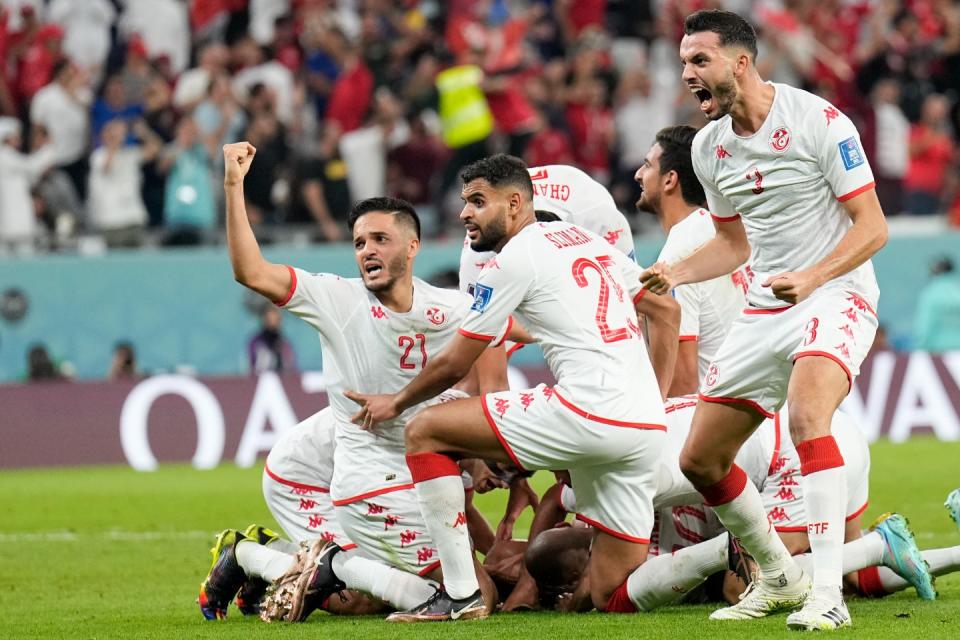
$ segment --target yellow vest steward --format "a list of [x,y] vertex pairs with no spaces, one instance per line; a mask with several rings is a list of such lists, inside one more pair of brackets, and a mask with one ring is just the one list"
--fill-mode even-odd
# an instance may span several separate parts
[[439,106],[444,142],[449,148],[459,148],[486,138],[493,130],[493,118],[480,85],[483,77],[482,69],[474,65],[460,65],[440,72],[435,80],[439,95]]

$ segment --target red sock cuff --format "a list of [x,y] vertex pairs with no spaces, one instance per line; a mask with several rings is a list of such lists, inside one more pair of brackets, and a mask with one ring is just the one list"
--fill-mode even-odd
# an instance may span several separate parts
[[638,610],[632,601],[631,601],[627,592],[627,583],[625,581],[612,593],[604,609],[608,613],[634,613]]
[[718,482],[712,485],[698,489],[704,499],[706,506],[717,506],[729,503],[742,493],[748,480],[744,470],[737,465],[735,463],[728,474]]
[[858,580],[858,591],[862,596],[875,598],[887,595],[887,591],[883,587],[879,574],[879,570],[877,566],[872,566],[861,569],[857,572]]
[[833,436],[829,435],[801,442],[796,445],[801,467],[801,475],[807,475],[816,472],[844,466],[844,460]]
[[406,456],[406,461],[414,483],[417,483],[445,476],[460,476],[461,471],[459,465],[450,457],[442,454],[434,453],[420,453]]

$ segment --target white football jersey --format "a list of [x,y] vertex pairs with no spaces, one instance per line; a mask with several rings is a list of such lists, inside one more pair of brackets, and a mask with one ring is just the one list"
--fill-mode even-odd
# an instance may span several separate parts
[[[753,251],[749,262],[756,276],[746,298],[751,306],[762,308],[785,307],[785,303],[773,296],[770,289],[760,286],[769,276],[788,271],[799,271],[813,266],[831,252],[853,224],[841,203],[874,187],[874,178],[856,130],[851,120],[826,101],[810,93],[783,84],[771,83],[776,92],[768,117],[756,133],[745,138],[734,134],[730,115],[708,124],[696,134],[692,147],[693,167],[705,190],[710,211],[719,221],[741,216]],[[875,308],[880,293],[870,260],[831,283],[857,291]]]
[[[380,424],[374,432],[364,431],[349,420],[360,408],[342,394],[348,390],[374,394],[395,393],[408,384],[422,369],[431,357],[439,353],[454,335],[470,308],[470,298],[459,291],[437,288],[417,278],[413,280],[414,291],[412,309],[404,314],[384,307],[359,278],[343,278],[329,273],[311,274],[300,269],[291,269],[293,280],[291,296],[284,307],[318,330],[323,356],[323,369],[329,401],[335,417],[337,443],[331,496],[336,504],[363,494],[412,482],[406,465],[403,430],[407,421],[427,403],[411,407],[397,418]],[[492,333],[499,341],[506,330],[506,318],[503,325]]]
[[270,473],[286,480],[315,487],[330,488],[333,476],[335,441],[335,423],[332,408],[327,407],[299,423],[285,432],[272,447],[266,461],[266,466]]
[[[533,185],[533,203],[535,209],[549,211],[556,214],[562,220],[591,231],[632,259],[635,253],[632,231],[626,218],[617,208],[612,196],[603,185],[578,168],[567,165],[548,165],[528,168]],[[493,252],[476,252],[469,247],[469,241],[465,240],[461,256],[460,275],[460,289],[472,295],[472,287],[485,263],[497,254]]]
[[460,330],[466,336],[490,340],[512,313],[540,344],[549,367],[557,381],[556,391],[563,402],[602,421],[663,424],[663,410],[659,390],[638,324],[633,301],[640,291],[639,275],[641,271],[635,262],[595,234],[566,222],[534,223],[520,230],[482,270],[475,287],[474,302]]
[[[703,282],[680,285],[673,290],[681,309],[680,340],[698,340],[698,371],[700,381],[705,377],[708,368],[734,320],[740,315],[746,302],[746,293],[752,278],[752,271],[745,265],[730,274]],[[715,227],[709,212],[699,208],[671,228],[658,260],[673,265],[686,258],[715,236]]]

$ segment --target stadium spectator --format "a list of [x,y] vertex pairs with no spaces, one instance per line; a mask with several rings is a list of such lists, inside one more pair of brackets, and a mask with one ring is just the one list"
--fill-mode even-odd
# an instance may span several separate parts
[[201,140],[197,125],[192,118],[187,117],[180,120],[173,143],[167,146],[158,164],[160,170],[167,172],[164,199],[164,225],[168,228],[164,243],[168,245],[187,245],[198,244],[208,240],[211,231],[216,225],[217,216],[213,191],[212,152]]
[[28,351],[27,356],[27,367],[26,382],[58,381],[65,380],[69,377],[63,370],[51,357],[45,345],[37,343],[31,346]]
[[158,75],[155,68],[150,62],[145,44],[140,36],[134,36],[127,43],[123,67],[119,72],[123,82],[125,96],[128,103],[138,104],[143,102],[146,89]]
[[118,13],[114,4],[108,0],[52,0],[47,7],[46,20],[62,26],[64,30],[63,52],[77,65],[93,77],[98,77],[106,61],[111,46],[111,29]]
[[22,143],[21,126],[18,119],[3,116],[0,120],[0,247],[11,247],[18,251],[31,251],[39,232],[39,227],[31,189],[47,169],[52,166],[56,159],[54,150],[50,144],[30,154],[20,153]]
[[291,345],[281,332],[282,316],[279,310],[270,304],[262,308],[260,329],[249,341],[247,349],[251,373],[258,374],[268,371],[279,373],[288,373],[297,370],[295,355]]
[[165,56],[169,59],[171,70],[178,75],[186,69],[190,56],[190,34],[187,3],[176,0],[125,0],[126,6],[118,24],[119,32],[128,39],[136,35],[142,38],[144,57],[157,58]]
[[931,279],[920,292],[916,309],[914,332],[914,346],[919,349],[937,353],[954,350],[960,350],[960,278],[955,271],[955,263],[950,257],[944,257],[935,262],[931,268]]
[[216,149],[223,145],[240,139],[246,125],[246,116],[233,95],[229,77],[225,72],[219,72],[210,77],[205,98],[196,107],[192,113],[201,134],[209,148]]
[[[153,133],[165,144],[171,143],[175,135],[178,116],[171,103],[171,91],[165,80],[156,76],[147,87],[144,96],[144,113],[143,120]],[[161,158],[159,157],[143,164],[143,183],[142,196],[148,212],[150,228],[159,227],[163,224],[166,172],[160,165]]]
[[[58,167],[50,167],[42,174],[35,185],[32,193],[34,205],[38,221],[42,221],[46,228],[54,232],[53,241],[49,243],[50,247],[57,248],[72,238],[76,230],[85,221],[85,211],[81,200],[68,174]],[[36,153],[42,149],[49,148],[49,137],[44,126],[33,126],[30,137],[30,148],[32,153]]]
[[215,77],[228,71],[229,49],[223,44],[219,42],[211,42],[200,49],[198,55],[198,65],[183,72],[178,79],[173,96],[173,105],[182,111],[188,111],[198,104],[208,96],[211,83]]
[[143,377],[137,366],[135,349],[131,343],[127,341],[121,341],[116,344],[113,351],[110,367],[107,374],[107,379],[112,381],[125,380],[136,380]]
[[106,124],[103,131],[103,145],[93,152],[91,159],[88,211],[88,219],[90,227],[102,233],[109,247],[137,247],[143,242],[143,231],[147,223],[147,213],[141,194],[141,165],[154,159],[162,149],[162,142],[139,120],[133,125],[134,132],[142,139],[142,144],[126,145],[128,126],[125,120],[115,119]]
[[902,212],[903,179],[907,171],[910,160],[909,154],[910,144],[910,124],[898,104],[900,95],[898,83],[891,79],[884,79],[876,84],[872,93],[873,103],[875,142],[875,173],[877,194],[886,215],[895,215]]
[[[142,115],[143,109],[141,104],[129,103],[126,99],[123,82],[120,76],[112,75],[106,80],[102,94],[93,104],[92,115],[92,135],[95,147],[101,144],[101,131],[108,122],[117,119],[121,119],[131,123]],[[128,136],[127,143],[135,143],[136,140],[131,130]]]
[[239,96],[254,96],[254,90],[260,86],[265,87],[272,93],[276,117],[284,124],[289,124],[293,116],[293,101],[294,79],[289,69],[275,60],[268,60],[263,49],[251,38],[247,37],[233,46],[233,59],[243,69],[235,75],[233,81],[233,92]]
[[916,215],[927,215],[941,212],[944,208],[944,198],[950,170],[954,165],[956,146],[950,135],[949,112],[949,102],[945,96],[938,94],[928,95],[923,103],[920,121],[911,127],[909,142],[910,161],[904,180],[904,206],[907,211]]

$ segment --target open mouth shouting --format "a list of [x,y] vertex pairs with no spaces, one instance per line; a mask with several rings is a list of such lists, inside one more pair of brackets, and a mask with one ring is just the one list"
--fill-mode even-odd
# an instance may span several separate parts
[[690,90],[698,99],[701,112],[705,114],[708,114],[713,111],[716,105],[716,102],[712,93],[707,89],[700,85],[690,85]]
[[364,272],[366,276],[370,278],[374,278],[380,274],[383,270],[383,265],[380,261],[376,260],[369,260],[364,263]]

